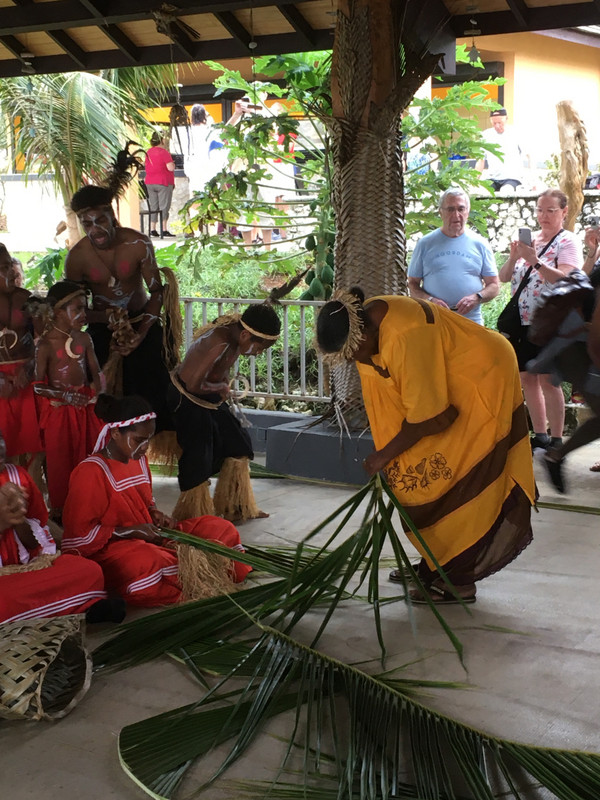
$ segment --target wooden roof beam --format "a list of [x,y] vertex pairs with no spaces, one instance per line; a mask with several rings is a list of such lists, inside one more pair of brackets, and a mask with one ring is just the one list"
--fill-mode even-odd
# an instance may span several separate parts
[[526,30],[533,31],[540,31],[561,28],[571,28],[575,27],[600,24],[600,12],[593,2],[587,2],[561,6],[528,8],[528,22],[525,26],[517,23],[512,11],[492,12],[484,13],[476,12],[466,15],[460,15],[451,19],[450,26],[457,38],[467,35],[465,31],[471,30],[473,26],[470,20],[475,19],[482,35],[488,35],[517,32]]
[[56,30],[52,31],[48,31],[47,35],[60,46],[75,63],[78,69],[87,69],[87,53],[79,47],[75,41],[67,34],[63,31]]
[[512,14],[520,27],[528,28],[529,10],[528,6],[525,4],[524,0],[506,0]]
[[[148,19],[149,15],[148,0],[108,0],[104,3],[99,0],[52,0],[52,2],[34,3],[26,7],[10,6],[0,8],[0,35],[9,35],[70,28],[94,26],[100,18],[103,24],[117,24]],[[248,7],[248,0],[176,0],[177,4],[176,11],[179,16],[209,13],[213,14]],[[286,5],[286,0],[253,0],[253,8]],[[303,0],[303,2],[315,2],[318,0]]]
[[139,64],[141,56],[141,51],[125,33],[115,24],[100,27],[101,29],[108,38],[112,41],[131,63],[135,64]]
[[239,21],[231,11],[216,12],[214,16],[236,40],[240,42],[243,46],[247,48],[251,40],[252,40],[250,34],[246,29]]
[[308,47],[314,47],[314,30],[298,10],[296,6],[290,3],[280,5],[278,10],[292,26],[297,33],[305,40]]

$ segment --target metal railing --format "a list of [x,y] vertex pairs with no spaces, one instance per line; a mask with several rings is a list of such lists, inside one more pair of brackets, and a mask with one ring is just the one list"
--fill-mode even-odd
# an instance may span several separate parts
[[[315,309],[323,305],[323,301],[280,300],[282,328],[279,340],[271,347],[258,357],[239,359],[234,366],[234,374],[244,376],[248,382],[249,388],[245,394],[250,397],[316,402],[330,402],[330,397],[322,360],[313,346]],[[194,298],[186,297],[181,299],[184,305],[184,344],[187,352],[193,341],[195,330],[225,313],[236,312],[249,305],[263,303],[262,299],[248,298]],[[244,389],[243,380],[236,380],[234,387],[237,391]]]

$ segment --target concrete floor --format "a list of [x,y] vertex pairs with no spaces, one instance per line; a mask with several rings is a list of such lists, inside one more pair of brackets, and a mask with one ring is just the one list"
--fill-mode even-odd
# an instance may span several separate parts
[[[600,604],[600,518],[589,514],[544,508],[534,515],[535,541],[513,564],[480,585],[478,600],[469,613],[457,606],[445,608],[444,614],[465,645],[467,673],[463,669],[427,608],[415,607],[416,633],[411,631],[406,606],[400,602],[383,607],[383,628],[391,651],[388,667],[420,659],[407,671],[406,676],[467,682],[470,690],[432,690],[428,704],[490,733],[536,744],[600,752],[600,697],[599,684],[600,626],[598,620]],[[66,719],[56,723],[0,722],[1,780],[2,796],[14,800],[112,800],[138,800],[146,796],[120,770],[117,754],[117,733],[125,725],[197,699],[198,689],[187,671],[168,658],[114,675],[96,677],[86,698]],[[268,519],[249,522],[240,529],[245,543],[296,542],[350,494],[346,487],[258,479],[255,484],[260,506],[272,514]],[[378,651],[370,615],[355,608],[338,611],[318,647],[348,663],[377,658]],[[600,474],[589,473],[588,466],[600,457],[600,444],[591,445],[571,457],[569,467],[571,494],[563,499],[550,489],[539,464],[536,468],[542,500],[600,508]],[[267,737],[258,742],[245,760],[231,769],[234,776],[263,777],[262,768],[274,741]],[[155,486],[158,504],[168,511],[177,495],[174,479],[158,478]],[[88,640],[92,649],[102,641],[107,632],[89,629]],[[387,567],[381,571],[382,590],[393,596],[395,588],[386,581]],[[211,788],[201,797],[237,797]],[[502,633],[483,626],[498,626],[512,631]]]

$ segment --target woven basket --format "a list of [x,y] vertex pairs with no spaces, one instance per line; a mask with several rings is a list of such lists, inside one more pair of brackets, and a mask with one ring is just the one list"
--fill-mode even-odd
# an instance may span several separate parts
[[88,690],[91,680],[92,660],[83,642],[82,614],[46,619],[37,619],[0,625],[0,719],[58,719],[68,714]]

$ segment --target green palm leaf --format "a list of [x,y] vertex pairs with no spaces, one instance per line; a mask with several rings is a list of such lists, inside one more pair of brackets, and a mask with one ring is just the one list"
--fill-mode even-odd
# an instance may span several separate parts
[[[337,798],[364,800],[410,797],[425,800],[481,800],[502,797],[519,798],[518,785],[543,786],[561,800],[596,800],[600,783],[600,755],[534,747],[491,736],[429,709],[396,688],[272,630],[265,630],[254,648],[241,659],[254,657],[256,666],[244,687],[225,705],[210,707],[218,700],[216,692],[227,686],[227,678],[198,703],[124,728],[119,741],[121,763],[134,780],[154,797],[172,798],[175,785],[195,758],[209,752],[216,744],[231,738],[229,751],[208,782],[212,782],[245,752],[268,719],[292,707],[293,713],[287,716],[289,735],[277,776],[285,769],[292,751],[299,747],[303,753],[303,768],[296,792],[285,783],[286,796],[274,789],[255,796]],[[400,783],[400,775],[413,775],[413,783]],[[325,793],[318,786],[310,793],[315,780],[323,782]],[[337,785],[336,793],[330,795],[332,779]],[[239,669],[234,669],[232,677],[239,677]]]

